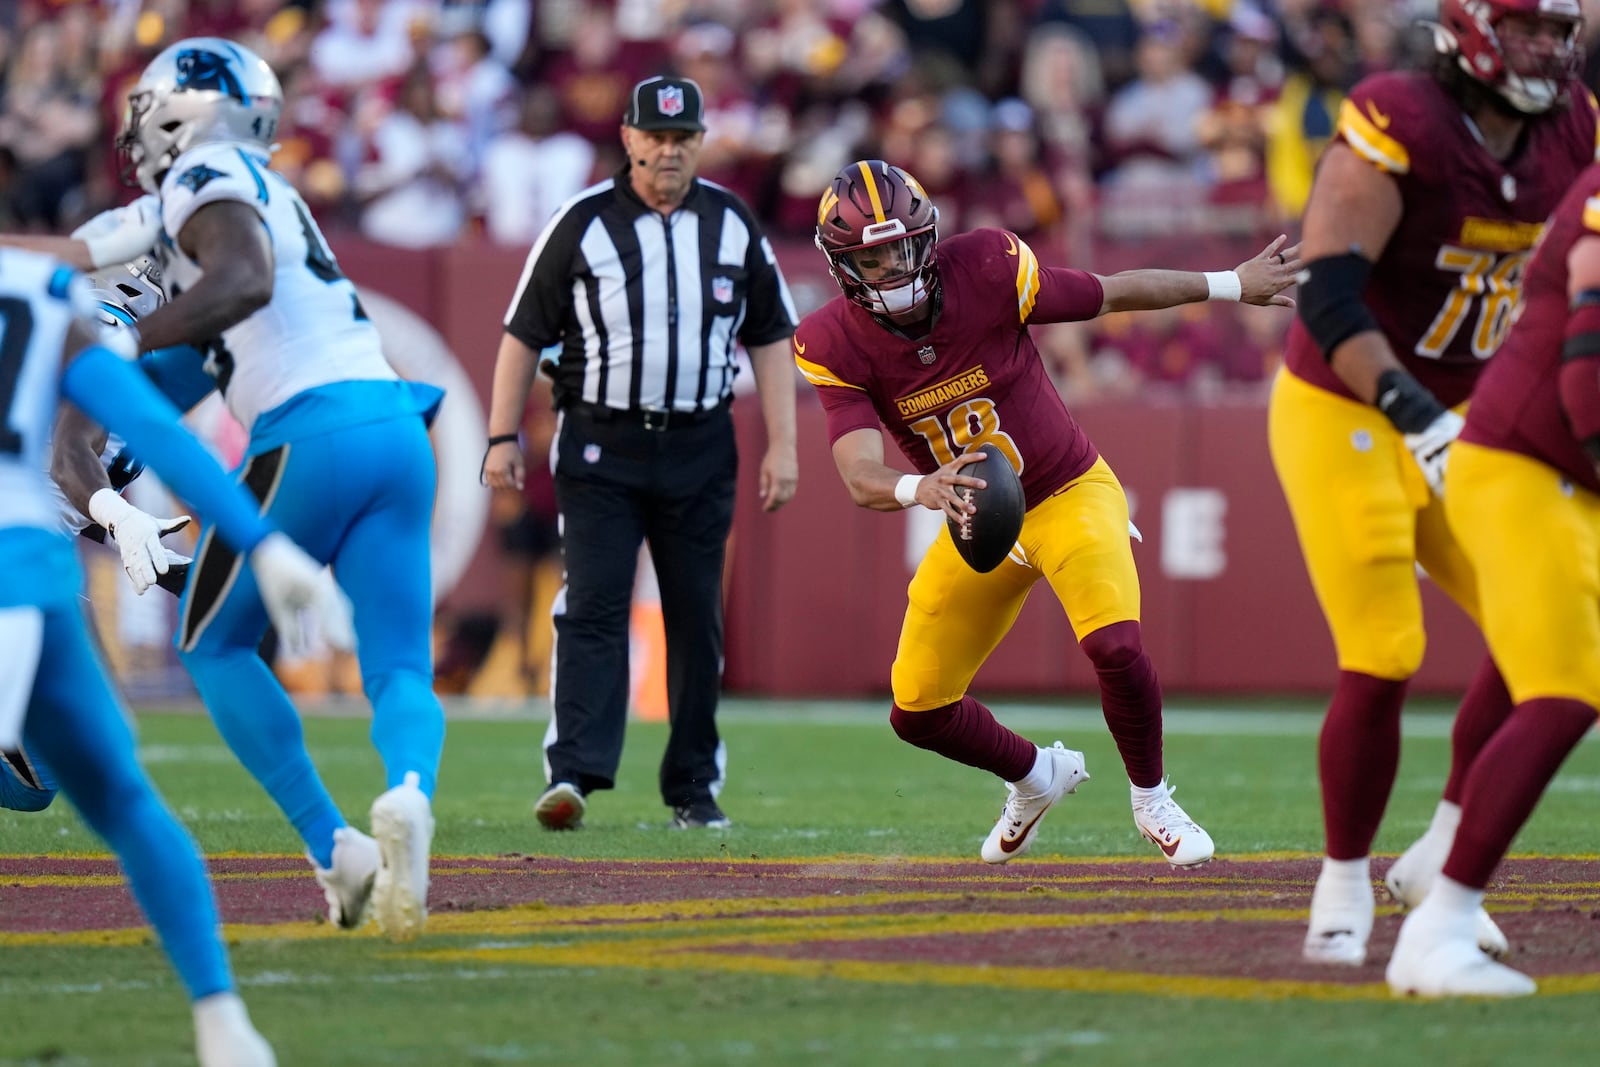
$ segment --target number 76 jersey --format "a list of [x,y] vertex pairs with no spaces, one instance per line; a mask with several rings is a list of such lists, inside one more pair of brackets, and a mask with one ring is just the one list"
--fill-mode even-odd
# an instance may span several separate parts
[[1029,509],[1093,466],[1099,454],[1062,402],[1026,326],[1030,321],[1081,321],[1097,316],[1104,296],[1097,278],[1083,271],[1041,268],[1029,246],[1007,231],[986,229],[939,240],[932,260],[939,274],[936,316],[927,335],[913,339],[889,329],[865,309],[841,295],[805,317],[793,338],[794,354],[800,371],[816,388],[827,413],[830,443],[857,429],[885,427],[918,473],[929,474],[969,449],[995,443],[1018,471]]
[[[1460,105],[1429,73],[1394,71],[1361,80],[1341,107],[1336,134],[1357,156],[1395,181],[1402,200],[1402,217],[1371,272],[1363,298],[1402,364],[1451,408],[1467,398],[1481,368],[1502,342],[1520,297],[1523,273],[1546,220],[1574,179],[1597,157],[1597,117],[1594,99],[1581,85],[1573,84],[1568,105],[1528,121],[1517,151],[1505,162],[1494,159],[1479,140]],[[1285,364],[1298,377],[1335,394],[1350,397],[1299,319],[1291,325]]]
[[362,308],[353,284],[343,275],[302,199],[286,178],[268,168],[268,158],[257,145],[208,142],[181,155],[163,179],[160,193],[163,231],[158,250],[167,298],[176,299],[199,280],[204,271],[177,246],[177,237],[198,210],[217,201],[238,201],[256,210],[271,241],[274,260],[274,287],[269,303],[229,329],[210,346],[207,365],[235,418],[249,432],[257,418],[309,388],[347,380],[394,380],[397,376],[382,355],[378,334]]

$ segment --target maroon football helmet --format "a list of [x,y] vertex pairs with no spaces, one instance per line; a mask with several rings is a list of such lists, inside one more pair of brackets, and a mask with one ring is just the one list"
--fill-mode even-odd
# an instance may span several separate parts
[[1582,66],[1583,54],[1578,42],[1584,20],[1579,0],[1441,0],[1439,20],[1444,32],[1437,40],[1442,51],[1454,54],[1461,71],[1498,95],[1517,112],[1532,115],[1546,113],[1562,99]]
[[838,172],[819,205],[815,244],[826,255],[832,276],[847,297],[868,310],[903,325],[921,320],[937,287],[937,273],[932,261],[938,211],[922,187],[907,171],[879,160],[864,160],[849,164]]

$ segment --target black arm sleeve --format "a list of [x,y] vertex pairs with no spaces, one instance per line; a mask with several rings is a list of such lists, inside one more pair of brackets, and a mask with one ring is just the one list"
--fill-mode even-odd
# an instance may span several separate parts
[[1339,345],[1359,333],[1379,329],[1378,323],[1362,298],[1373,263],[1353,251],[1338,255],[1320,258],[1309,263],[1300,277],[1297,296],[1298,314],[1327,361]]

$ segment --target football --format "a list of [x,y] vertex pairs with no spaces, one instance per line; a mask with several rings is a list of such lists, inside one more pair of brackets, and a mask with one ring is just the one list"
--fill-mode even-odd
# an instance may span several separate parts
[[964,523],[946,519],[956,548],[966,563],[979,573],[991,572],[1006,558],[1021,532],[1026,508],[1024,494],[1017,472],[998,447],[992,444],[984,444],[978,449],[985,458],[962,467],[961,474],[984,480],[988,485],[985,489],[962,488],[959,493],[977,509]]

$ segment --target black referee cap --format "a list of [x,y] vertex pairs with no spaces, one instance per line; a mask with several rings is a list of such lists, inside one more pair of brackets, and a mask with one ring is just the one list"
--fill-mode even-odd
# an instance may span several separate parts
[[658,76],[639,82],[631,91],[628,109],[623,118],[624,125],[644,130],[673,130],[704,131],[703,114],[703,94],[698,84],[692,79]]

